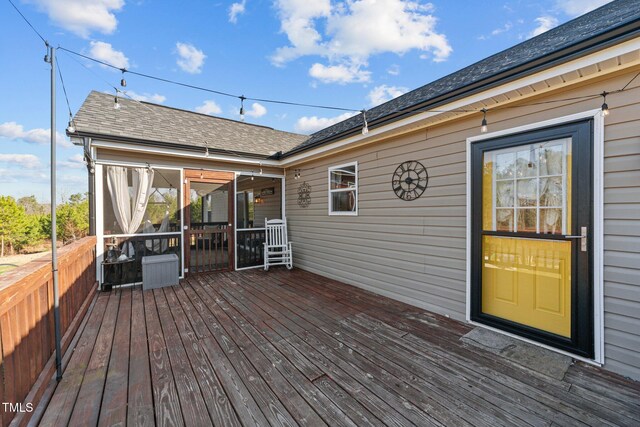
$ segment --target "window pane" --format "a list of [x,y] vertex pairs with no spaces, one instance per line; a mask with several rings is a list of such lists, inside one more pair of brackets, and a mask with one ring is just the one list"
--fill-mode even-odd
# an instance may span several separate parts
[[496,207],[514,207],[513,181],[499,181],[496,185]]
[[517,156],[516,165],[517,163],[517,178],[529,177],[533,177],[537,175],[537,155],[538,149],[531,145],[524,150],[518,151]]
[[517,232],[537,232],[537,211],[534,207],[533,209],[517,209]]
[[559,175],[563,173],[563,169],[562,167],[564,159],[563,152],[563,144],[556,145],[552,145],[543,147],[540,152],[540,175]]
[[540,228],[541,233],[546,234],[562,234],[562,209],[558,208],[545,208],[540,210]]
[[509,231],[509,232],[514,230],[513,225],[513,217],[514,213],[513,209],[496,209],[496,231]]
[[509,179],[513,178],[515,171],[515,153],[505,153],[496,155],[496,170],[495,174],[497,179]]
[[331,193],[331,208],[332,212],[355,212],[355,205],[356,195],[355,191],[345,191],[343,192],[335,192]]
[[351,165],[332,170],[331,173],[331,189],[355,188],[356,182],[356,165]]
[[563,203],[563,198],[562,177],[554,177],[550,178],[541,178],[540,183],[540,206],[561,207]]
[[517,192],[518,206],[533,207],[537,206],[537,179],[523,179],[517,181]]

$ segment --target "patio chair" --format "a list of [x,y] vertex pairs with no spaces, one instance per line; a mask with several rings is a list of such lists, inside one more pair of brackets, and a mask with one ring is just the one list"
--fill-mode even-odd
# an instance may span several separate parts
[[288,241],[286,225],[286,220],[275,219],[269,220],[265,218],[265,232],[264,255],[264,268],[266,272],[270,266],[279,265],[286,265],[287,269],[293,269],[292,255],[291,242]]

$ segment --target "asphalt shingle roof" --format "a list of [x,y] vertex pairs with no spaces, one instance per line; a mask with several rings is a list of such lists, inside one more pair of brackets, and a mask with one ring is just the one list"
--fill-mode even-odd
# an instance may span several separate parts
[[[640,19],[640,0],[618,0],[577,18],[542,34],[444,77],[371,109],[365,113],[369,123],[380,120],[403,111],[409,111],[455,91],[460,90],[502,73],[525,66],[564,49],[571,47]],[[362,113],[312,134],[310,138],[291,151],[296,152],[328,142],[343,134],[362,129],[363,122]]]
[[114,95],[93,91],[87,97],[74,119],[76,131],[81,134],[88,134],[199,147],[228,152],[252,154],[260,156],[270,156],[279,151],[286,151],[306,140],[308,136],[275,130],[271,128],[192,112],[149,103],[119,98],[121,109],[114,109]]

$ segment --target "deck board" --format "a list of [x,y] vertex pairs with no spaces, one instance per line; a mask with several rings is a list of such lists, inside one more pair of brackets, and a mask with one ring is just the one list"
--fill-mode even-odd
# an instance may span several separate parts
[[63,378],[43,412],[41,425],[100,425],[347,426],[428,426],[461,425],[471,426],[640,425],[640,384],[581,363],[572,365],[563,380],[548,377],[496,355],[464,344],[459,338],[471,329],[468,325],[304,271],[275,268],[267,272],[258,270],[192,275],[178,286],[143,292],[139,287],[98,294],[70,356]]

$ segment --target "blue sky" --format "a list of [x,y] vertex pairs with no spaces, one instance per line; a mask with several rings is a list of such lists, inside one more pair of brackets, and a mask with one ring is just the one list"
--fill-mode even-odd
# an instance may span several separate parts
[[[172,2],[167,1],[81,0],[13,0],[23,13],[52,45],[59,46],[135,71],[244,96],[359,109],[367,108],[414,89],[565,22],[607,2],[603,0],[482,1],[355,0],[260,0]],[[49,201],[49,65],[44,62],[45,46],[6,0],[0,1],[0,94],[0,194],[18,197],[34,194],[42,201]],[[127,74],[127,94],[133,98],[239,120],[239,100],[153,81]],[[245,103],[246,121],[293,132],[310,133],[345,117],[344,112],[249,102]],[[74,114],[91,89],[113,93],[112,85],[118,87],[122,73],[58,51],[58,59]],[[86,190],[86,173],[80,149],[61,137],[58,146],[58,192],[63,197]],[[57,128],[62,135],[68,122],[68,110],[58,81]]]

